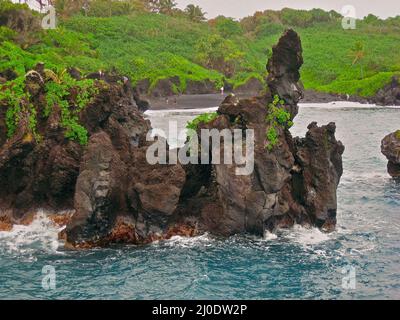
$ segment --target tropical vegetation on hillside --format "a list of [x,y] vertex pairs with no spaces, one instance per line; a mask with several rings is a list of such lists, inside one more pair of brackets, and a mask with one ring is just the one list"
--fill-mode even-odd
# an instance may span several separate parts
[[[45,62],[47,67],[59,71],[70,66],[76,67],[85,73],[100,70],[115,70],[130,77],[134,83],[147,78],[153,87],[162,78],[179,77],[178,91],[184,92],[188,80],[211,80],[218,88],[224,81],[236,87],[255,77],[263,82],[266,75],[265,65],[273,45],[286,28],[292,27],[300,34],[303,44],[305,62],[302,71],[302,81],[306,88],[329,92],[355,94],[363,96],[370,96],[387,83],[393,75],[400,73],[400,16],[383,20],[371,15],[358,21],[356,30],[343,30],[341,21],[342,17],[338,12],[315,9],[310,11],[287,9],[279,11],[267,10],[239,20],[221,16],[207,20],[202,8],[190,4],[185,10],[178,9],[174,0],[80,0],[74,1],[56,0],[51,2],[55,6],[58,17],[58,28],[54,30],[42,30],[36,27],[27,28],[25,36],[12,30],[12,26],[2,23],[0,30],[0,71],[11,68],[22,74],[39,61]],[[0,0],[0,23],[9,10],[19,10],[24,7],[5,0]]]

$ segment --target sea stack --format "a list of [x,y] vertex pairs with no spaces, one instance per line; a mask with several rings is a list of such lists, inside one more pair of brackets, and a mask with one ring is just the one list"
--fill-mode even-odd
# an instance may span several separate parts
[[[301,41],[296,32],[288,29],[273,49],[273,54],[267,66],[269,72],[267,93],[260,97],[240,100],[232,96],[228,97],[218,109],[218,117],[208,124],[200,125],[200,128],[238,130],[253,129],[255,138],[254,157],[254,172],[247,176],[236,176],[237,165],[212,165],[205,168],[198,166],[191,167],[187,172],[188,185],[197,187],[189,193],[198,195],[191,198],[182,197],[181,201],[192,211],[196,209],[202,229],[220,235],[228,236],[238,233],[248,233],[262,236],[266,230],[273,232],[280,228],[289,228],[296,224],[310,227],[315,226],[325,231],[333,231],[336,225],[337,203],[336,191],[343,172],[342,164],[343,144],[335,139],[336,127],[334,123],[319,127],[316,122],[310,124],[305,138],[293,138],[289,130],[291,124],[298,112],[298,103],[303,95],[298,82],[300,77],[299,70],[303,62]],[[286,120],[278,119],[283,115],[282,109],[286,112]]]

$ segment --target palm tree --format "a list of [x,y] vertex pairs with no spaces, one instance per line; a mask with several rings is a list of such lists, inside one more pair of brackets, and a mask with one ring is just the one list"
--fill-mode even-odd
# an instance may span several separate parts
[[176,9],[177,3],[173,0],[156,0],[154,5],[155,7],[157,12],[164,14],[171,15],[174,11],[175,7]]
[[359,64],[360,66],[361,78],[363,78],[363,67],[362,63],[361,63],[364,58],[366,54],[365,52],[364,45],[362,42],[356,42],[354,46],[350,51],[350,55],[352,58],[353,59],[352,66]]
[[191,21],[200,22],[206,20],[205,15],[206,13],[202,11],[201,7],[191,4],[190,4],[186,7],[185,12]]

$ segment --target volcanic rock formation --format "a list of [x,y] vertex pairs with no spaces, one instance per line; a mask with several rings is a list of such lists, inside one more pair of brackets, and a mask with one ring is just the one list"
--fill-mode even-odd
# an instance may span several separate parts
[[[337,206],[336,191],[342,172],[343,145],[335,139],[335,127],[333,123],[320,127],[315,123],[310,124],[306,138],[292,138],[289,128],[298,111],[297,104],[303,94],[298,83],[302,57],[301,41],[293,30],[287,30],[273,50],[273,55],[268,65],[267,93],[260,97],[242,100],[230,95],[220,106],[216,120],[198,125],[198,130],[205,129],[254,130],[254,170],[247,175],[236,175],[237,164],[168,164],[149,164],[145,155],[152,143],[145,139],[151,126],[139,110],[134,94],[125,81],[116,81],[111,77],[102,79],[97,96],[79,115],[80,122],[88,131],[89,141],[86,147],[66,138],[60,124],[60,110],[55,107],[50,117],[41,119],[37,125],[43,139],[37,140],[30,131],[27,117],[22,113],[16,134],[9,139],[5,138],[5,112],[0,109],[0,221],[20,222],[26,214],[40,208],[53,211],[75,210],[63,235],[68,246],[75,247],[103,246],[112,243],[124,243],[143,244],[177,235],[192,236],[206,232],[216,235],[227,236],[239,233],[249,233],[262,236],[265,231],[291,227],[296,223],[331,231],[335,228]],[[44,94],[40,80],[33,78],[27,81],[27,89],[34,87],[37,100]],[[288,113],[286,123],[277,125],[271,116],[278,108]],[[276,134],[276,140],[273,147],[268,147],[267,134],[273,126]],[[29,81],[36,82],[35,86],[28,86]],[[276,106],[277,98],[281,104]]]

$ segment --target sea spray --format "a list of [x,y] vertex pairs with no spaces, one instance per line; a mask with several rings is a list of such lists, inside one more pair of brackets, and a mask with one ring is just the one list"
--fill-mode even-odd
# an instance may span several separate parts
[[58,234],[63,228],[58,227],[51,221],[43,210],[39,210],[36,214],[31,224],[27,225],[14,225],[11,231],[0,232],[0,240],[2,244],[0,247],[0,253],[4,252],[17,254],[19,256],[34,258],[37,251],[43,251],[47,253],[57,253],[60,246],[60,243],[58,239]]

